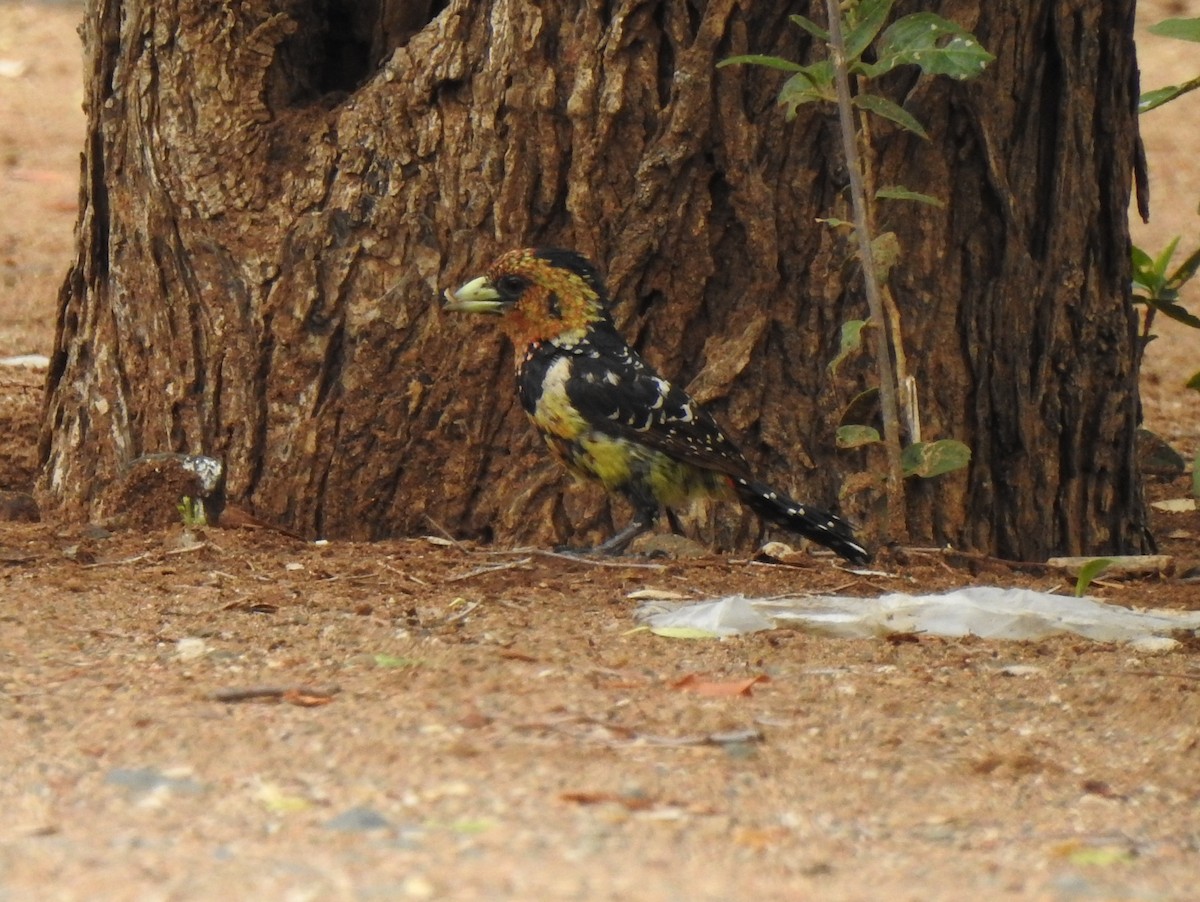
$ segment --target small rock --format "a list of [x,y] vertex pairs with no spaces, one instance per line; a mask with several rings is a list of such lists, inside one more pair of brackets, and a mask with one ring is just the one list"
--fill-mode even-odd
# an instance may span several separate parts
[[13,59],[0,58],[0,77],[11,78],[15,79],[20,78],[24,75],[27,69],[26,61]]
[[402,888],[403,893],[407,898],[422,899],[429,899],[435,897],[436,889],[429,879],[421,875],[411,875],[405,879]]
[[208,646],[203,638],[193,637],[180,638],[176,643],[176,654],[179,660],[185,662],[197,660],[204,657],[208,652]]
[[1043,673],[1043,668],[1034,665],[1016,664],[1011,664],[1001,667],[998,672],[1002,675],[1007,676],[1029,676]]
[[1167,479],[1174,479],[1186,472],[1186,462],[1182,456],[1160,437],[1146,429],[1141,428],[1137,429],[1137,454],[1139,467],[1142,473]]
[[390,822],[375,810],[362,806],[356,806],[347,810],[325,823],[327,829],[344,832],[360,832],[390,827]]
[[36,370],[46,370],[49,366],[49,359],[47,356],[38,354],[27,354],[0,358],[0,366]]
[[115,768],[107,773],[104,779],[105,783],[123,788],[136,795],[142,795],[160,791],[191,795],[197,795],[204,791],[205,786],[188,776],[173,776],[154,768]]
[[761,546],[756,555],[756,559],[770,561],[782,561],[795,555],[796,551],[791,545],[778,541],[770,541]]
[[1130,642],[1130,648],[1144,654],[1163,654],[1175,651],[1181,647],[1181,643],[1173,638],[1162,636],[1144,636]]

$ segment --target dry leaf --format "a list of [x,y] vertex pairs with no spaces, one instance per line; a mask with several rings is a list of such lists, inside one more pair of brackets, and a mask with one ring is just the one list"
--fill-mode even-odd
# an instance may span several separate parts
[[633,600],[687,600],[690,596],[671,590],[647,587],[633,591],[627,594],[626,598]]
[[313,707],[325,705],[331,703],[333,699],[332,695],[321,693],[314,693],[309,690],[288,690],[281,696],[281,700],[289,704],[304,707]]
[[514,649],[501,649],[498,654],[502,658],[529,663],[537,663],[539,659],[533,655]]
[[789,837],[789,831],[783,827],[767,827],[765,828],[743,828],[736,831],[733,836],[733,842],[737,845],[759,850],[765,849],[778,844]]
[[755,684],[769,682],[770,678],[762,674],[746,679],[734,681],[708,681],[695,674],[689,674],[671,684],[671,688],[681,691],[688,692],[707,697],[727,697],[748,696],[752,695],[752,688]]
[[1197,510],[1197,500],[1193,498],[1175,498],[1152,502],[1151,506],[1155,509],[1166,512],[1173,513],[1183,513]]
[[574,791],[561,793],[559,797],[562,801],[585,805],[590,805],[606,803],[616,803],[631,811],[639,811],[648,810],[654,807],[656,803],[654,799],[639,795],[631,794],[621,794],[604,791]]

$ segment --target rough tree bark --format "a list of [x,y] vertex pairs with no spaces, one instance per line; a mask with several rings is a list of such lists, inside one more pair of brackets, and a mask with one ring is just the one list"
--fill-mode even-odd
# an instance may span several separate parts
[[[836,452],[833,434],[844,407],[871,379],[861,360],[829,374],[841,321],[865,313],[844,236],[814,222],[843,210],[844,177],[830,113],[811,109],[789,124],[774,103],[779,73],[714,64],[731,53],[766,52],[802,59],[810,49],[781,4],[689,0],[420,2],[91,0],[86,21],[88,138],[83,156],[78,258],[62,290],[43,437],[42,500],[73,517],[93,515],[100,492],[133,457],[160,450],[205,453],[226,461],[230,500],[309,535],[371,537],[429,531],[429,518],[462,535],[551,542],[606,527],[611,513],[597,490],[572,486],[531,435],[514,400],[510,355],[486,324],[448,319],[437,310],[440,291],[475,271],[500,248],[535,243],[577,246],[605,267],[622,328],[648,358],[703,399],[773,481],[811,500],[834,500],[844,476],[875,465],[863,452]],[[944,0],[939,11],[974,31],[998,59],[975,84],[893,78],[885,87],[930,127],[931,143],[883,129],[880,180],[944,196],[944,211],[890,204],[883,225],[900,233],[907,255],[892,277],[918,379],[925,438],[959,437],[975,452],[970,470],[909,488],[914,538],[976,547],[1023,559],[1057,552],[1122,551],[1138,541],[1142,510],[1133,452],[1136,379],[1125,216],[1136,132],[1133,0]],[[746,539],[753,526],[727,509],[705,517],[705,532],[726,544]],[[870,522],[873,494],[845,498],[848,514]]]

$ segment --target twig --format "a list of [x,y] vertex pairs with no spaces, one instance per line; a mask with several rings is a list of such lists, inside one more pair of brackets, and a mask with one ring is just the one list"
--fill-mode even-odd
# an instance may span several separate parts
[[379,575],[375,573],[360,573],[356,574],[334,574],[318,577],[318,581],[325,584],[344,581],[349,582],[362,582],[375,580],[379,580]]
[[648,569],[658,571],[665,571],[667,567],[661,564],[604,560],[568,553],[534,549],[533,553],[540,556],[569,561],[595,567]]
[[837,594],[845,591],[846,590],[863,582],[862,578],[856,578],[856,579],[846,582],[840,584],[829,588],[824,594]]
[[143,553],[126,558],[101,561],[80,565],[86,569],[90,569],[108,566],[121,566],[134,563],[151,558],[152,552],[145,552]]
[[527,557],[503,563],[484,565],[467,572],[448,577],[443,582],[450,582],[461,581],[489,573],[519,568],[532,563],[532,557]]
[[1129,670],[1124,672],[1131,675],[1148,676],[1169,677],[1188,680],[1200,680],[1200,672],[1192,673],[1176,673],[1165,671],[1150,669],[1140,669],[1138,670]]
[[458,550],[465,553],[470,553],[470,549],[467,548],[436,520],[432,516],[427,513],[424,517],[428,523]]
[[174,549],[170,549],[163,552],[164,556],[174,556],[192,552],[209,547],[209,542],[198,542],[189,545]]
[[269,686],[231,688],[213,691],[208,696],[209,700],[227,703],[234,703],[259,700],[268,700],[277,701],[289,697],[318,698],[331,698],[340,691],[339,687],[314,688],[303,686],[287,687]]
[[385,562],[380,562],[379,566],[384,570],[405,578],[424,587],[428,587],[430,583],[412,574],[391,565]]
[[468,604],[461,609],[446,617],[442,622],[444,626],[464,619],[482,604],[478,600]]
[[[585,557],[579,554],[552,551],[533,547],[525,546],[512,549],[471,549],[452,538],[446,530],[431,517],[426,514],[426,520],[446,538],[455,548],[468,555],[535,555],[570,561],[594,567],[625,568],[635,568],[662,571],[666,569],[666,565],[624,561],[611,561]],[[464,579],[477,574],[521,565],[531,561],[525,560],[509,565],[503,565],[490,568],[480,568],[476,571],[446,580]]]

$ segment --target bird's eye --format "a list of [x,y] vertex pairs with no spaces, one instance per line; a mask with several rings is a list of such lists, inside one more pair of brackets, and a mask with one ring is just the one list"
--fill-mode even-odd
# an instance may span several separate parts
[[510,274],[503,276],[496,281],[496,287],[499,292],[504,298],[509,299],[515,298],[521,294],[527,286],[526,280],[520,276]]

